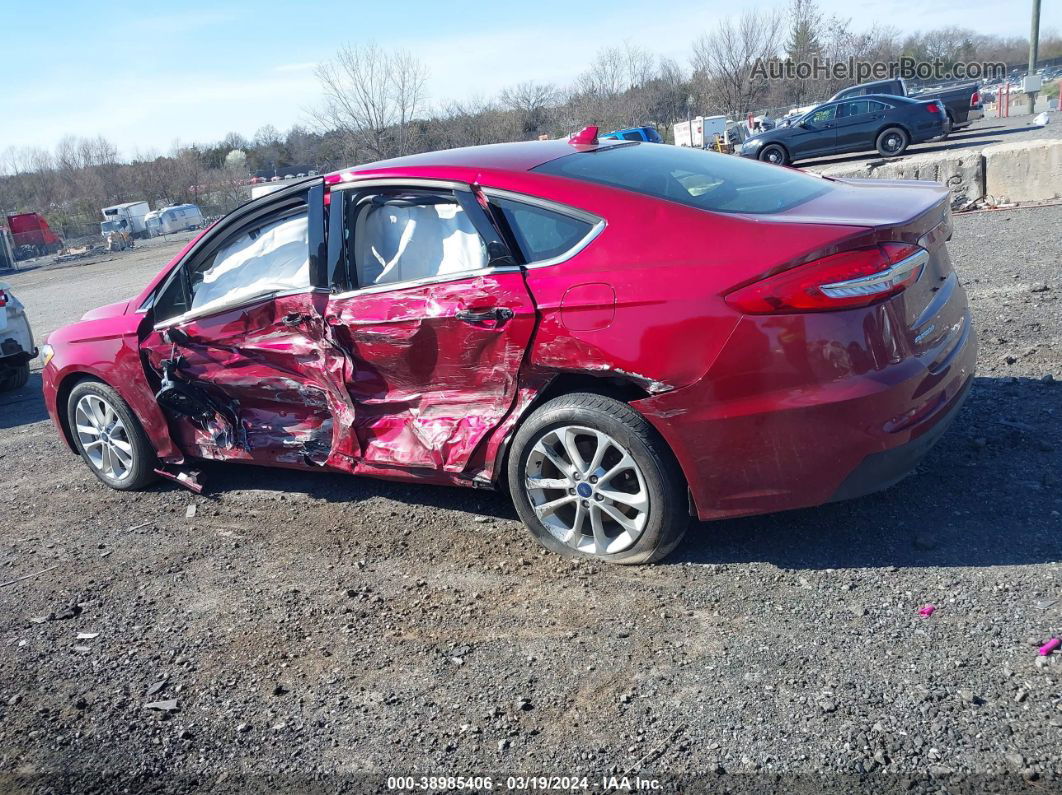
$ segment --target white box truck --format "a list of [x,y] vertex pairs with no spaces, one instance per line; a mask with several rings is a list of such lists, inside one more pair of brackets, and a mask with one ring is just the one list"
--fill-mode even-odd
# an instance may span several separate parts
[[675,144],[679,146],[698,148],[709,148],[714,145],[716,136],[723,137],[726,130],[726,117],[722,115],[715,115],[706,117],[698,116],[687,122],[674,122],[673,131]]
[[146,238],[150,236],[145,219],[150,210],[148,202],[141,201],[139,202],[129,202],[104,208],[102,210],[104,220],[101,224],[101,233],[104,237],[109,233],[120,231],[126,232],[133,238]]

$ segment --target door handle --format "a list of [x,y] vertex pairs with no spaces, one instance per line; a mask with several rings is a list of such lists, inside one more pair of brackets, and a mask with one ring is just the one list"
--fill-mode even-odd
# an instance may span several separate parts
[[497,307],[479,311],[465,310],[460,310],[454,315],[458,319],[470,323],[478,323],[493,320],[499,322],[503,322],[511,319],[514,315],[513,310],[503,307]]
[[302,321],[306,319],[306,316],[300,313],[294,312],[296,313],[290,313],[284,316],[283,321],[286,326],[293,327],[299,325]]

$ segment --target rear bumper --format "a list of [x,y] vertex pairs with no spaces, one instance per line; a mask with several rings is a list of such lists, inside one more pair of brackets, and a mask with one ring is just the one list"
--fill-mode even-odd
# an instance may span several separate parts
[[39,354],[34,344],[32,332],[21,305],[9,306],[8,317],[8,325],[0,331],[0,367],[18,367],[33,359]]
[[685,474],[698,518],[707,520],[809,507],[886,488],[911,471],[953,420],[973,381],[977,347],[968,310],[955,334],[917,355],[904,350],[904,341],[888,334],[900,324],[886,305],[863,311],[744,319],[707,375],[695,385],[633,403],[668,442]]
[[856,498],[889,488],[910,474],[928,453],[952,423],[972,389],[973,378],[969,377],[959,393],[951,402],[943,414],[930,429],[915,439],[897,447],[869,455],[845,479],[829,501],[833,502]]

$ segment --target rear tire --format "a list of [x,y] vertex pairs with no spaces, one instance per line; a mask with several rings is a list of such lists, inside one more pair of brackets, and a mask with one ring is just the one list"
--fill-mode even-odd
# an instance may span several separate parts
[[70,431],[79,452],[93,474],[106,485],[117,490],[141,490],[157,479],[154,469],[157,458],[154,450],[134,413],[114,389],[99,381],[82,381],[73,387],[67,400],[67,415]]
[[879,134],[876,140],[876,147],[879,154],[883,157],[895,157],[903,154],[909,145],[910,139],[906,131],[898,127],[891,127],[884,130]]
[[550,400],[531,414],[515,436],[508,466],[509,486],[516,510],[537,540],[548,549],[568,557],[591,558],[609,563],[638,564],[660,561],[679,544],[689,524],[687,489],[682,473],[663,439],[637,411],[617,400],[593,393],[573,393]]
[[10,391],[18,389],[26,385],[28,382],[30,374],[30,365],[28,361],[21,365],[6,370],[0,378],[0,391]]
[[790,163],[788,154],[784,148],[778,144],[768,144],[759,152],[758,159],[762,161],[784,166]]

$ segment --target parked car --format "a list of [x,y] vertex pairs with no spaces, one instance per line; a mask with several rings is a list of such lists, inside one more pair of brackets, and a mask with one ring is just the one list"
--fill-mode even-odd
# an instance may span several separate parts
[[653,143],[662,143],[663,141],[657,130],[655,128],[647,126],[638,127],[618,130],[600,135],[598,139],[605,140],[616,140],[637,141]]
[[798,119],[786,125],[748,137],[737,151],[740,155],[780,165],[785,165],[810,158],[876,149],[882,157],[900,156],[910,145],[941,137],[947,131],[944,110],[939,100],[917,101],[895,96],[871,95],[862,98],[828,102],[814,108]]
[[676,546],[693,514],[707,520],[817,505],[885,488],[907,475],[952,421],[972,382],[977,347],[967,300],[944,246],[952,234],[948,190],[934,183],[832,180],[717,153],[634,142],[599,141],[591,127],[569,140],[502,144],[417,154],[302,181],[239,207],[187,245],[135,298],[100,308],[52,334],[44,350],[45,404],[62,437],[104,484],[119,490],[144,488],[160,473],[195,487],[195,458],[367,475],[402,481],[509,489],[520,516],[543,546],[558,552],[627,564],[658,560]]
[[948,132],[965,127],[984,116],[980,85],[975,82],[937,88],[931,88],[918,91],[910,91],[905,80],[900,78],[861,84],[844,89],[831,97],[831,101],[874,95],[901,96],[920,101],[938,99],[943,104],[950,127]]
[[38,354],[33,339],[31,328],[23,306],[13,294],[10,287],[6,283],[0,282],[0,392],[20,388],[27,383],[30,373],[30,363]]

